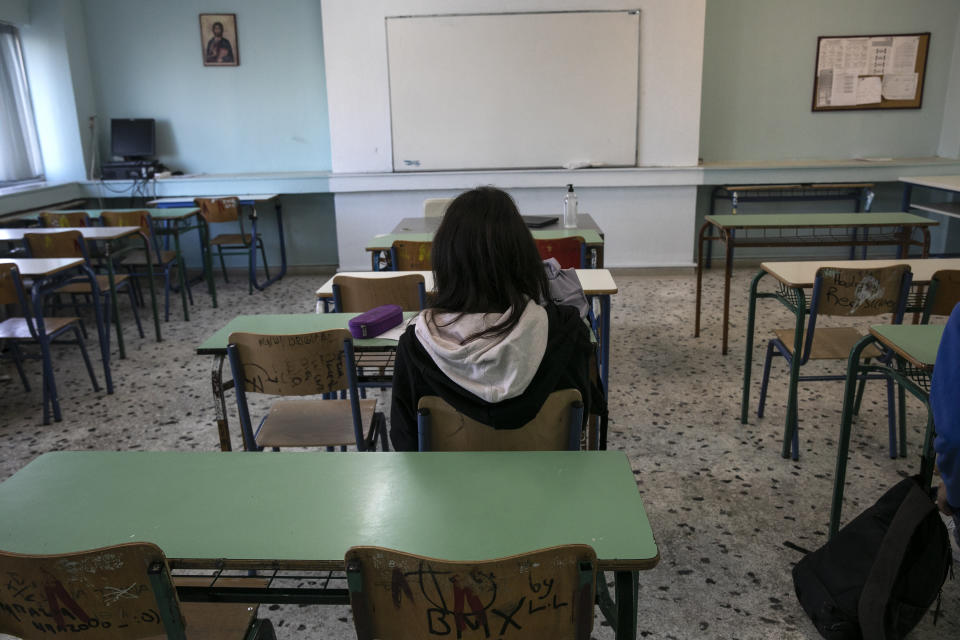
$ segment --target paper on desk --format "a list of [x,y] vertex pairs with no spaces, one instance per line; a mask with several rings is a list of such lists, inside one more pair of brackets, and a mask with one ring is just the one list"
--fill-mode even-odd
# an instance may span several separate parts
[[918,73],[893,74],[888,74],[883,76],[882,91],[883,97],[890,100],[911,100],[915,98],[918,80]]
[[856,104],[871,104],[881,102],[881,86],[882,88],[881,78],[877,76],[860,77],[857,86]]
[[405,321],[401,322],[401,324],[376,336],[377,339],[399,340],[400,336],[404,333],[409,325],[414,322],[417,316],[415,315]]

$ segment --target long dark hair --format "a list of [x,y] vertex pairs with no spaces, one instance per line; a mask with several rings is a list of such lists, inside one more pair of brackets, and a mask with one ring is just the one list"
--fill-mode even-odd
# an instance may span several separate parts
[[522,219],[513,200],[505,191],[492,187],[480,187],[461,194],[451,202],[433,239],[432,260],[436,293],[431,297],[430,306],[436,311],[450,313],[502,313],[511,308],[512,312],[507,320],[469,337],[466,341],[480,337],[506,334],[516,326],[528,300],[540,301],[547,299],[547,283],[542,263],[532,236]]

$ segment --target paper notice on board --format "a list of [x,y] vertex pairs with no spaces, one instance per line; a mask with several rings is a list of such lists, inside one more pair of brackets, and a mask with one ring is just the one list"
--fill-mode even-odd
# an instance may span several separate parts
[[869,40],[866,38],[849,38],[841,40],[844,50],[840,68],[845,71],[851,71],[857,74],[864,74],[869,60]]
[[829,100],[829,106],[848,106],[857,104],[857,97],[858,77],[856,72],[842,72],[834,71],[832,80],[831,93]]
[[885,73],[890,74],[907,74],[915,72],[917,58],[919,47],[919,36],[907,36],[893,38],[891,59],[886,69]]
[[873,104],[881,102],[881,89],[882,87],[881,78],[876,76],[860,77],[857,84],[856,99],[856,104],[860,105],[865,104]]
[[879,38],[870,40],[864,66],[861,71],[861,75],[883,75],[892,61],[893,37]]
[[915,99],[918,82],[918,73],[905,73],[903,74],[887,74],[883,76],[882,89],[882,96],[889,100],[911,100]]
[[844,55],[844,40],[840,39],[824,39],[820,41],[820,49],[818,57],[818,61],[817,72],[819,73],[825,70],[831,70],[842,66]]

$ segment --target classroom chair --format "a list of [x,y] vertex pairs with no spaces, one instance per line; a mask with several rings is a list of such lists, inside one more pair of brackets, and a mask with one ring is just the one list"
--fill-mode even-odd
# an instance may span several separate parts
[[217,585],[240,586],[266,586],[267,579],[218,579],[206,577],[197,585],[197,579],[183,579],[171,576],[163,550],[150,542],[131,542],[85,551],[52,555],[26,555],[0,551],[0,568],[7,586],[0,611],[0,632],[29,640],[60,635],[103,640],[126,640],[166,638],[174,640],[198,639],[211,640],[275,640],[271,621],[257,618],[258,606],[254,604],[180,603],[176,586],[204,586],[215,580]]
[[[218,223],[238,222],[240,233],[220,234],[208,240],[208,248],[216,246],[225,282],[229,282],[223,255],[245,255],[249,257],[251,252],[259,249],[262,257],[266,276],[269,281],[269,269],[261,235],[258,233],[255,239],[245,231],[243,217],[240,211],[239,199],[235,197],[226,197],[222,198],[198,198],[194,200],[207,226],[208,239],[211,233],[211,224]],[[254,274],[250,272],[248,292],[252,295]]]
[[44,211],[39,214],[39,220],[42,226],[48,228],[59,227],[72,228],[92,226],[89,214],[85,211]]
[[583,237],[576,236],[556,239],[534,239],[538,251],[542,259],[555,258],[560,264],[560,268],[587,268],[588,264],[586,256],[586,245]]
[[[37,234],[33,233],[24,234],[24,238],[28,253],[32,258],[82,258],[90,265],[90,259],[81,232],[74,230],[67,230],[62,232]],[[128,293],[139,336],[145,338],[132,285],[129,276],[125,274],[114,274],[115,291],[124,290]],[[79,306],[76,295],[91,296],[94,292],[92,286],[86,278],[80,278],[55,289],[55,294],[71,294],[76,312]],[[111,293],[108,275],[96,275],[97,291],[105,304],[105,309],[109,310]],[[122,330],[119,318],[115,318],[115,327],[119,339]],[[108,310],[105,317],[109,318],[110,314]],[[93,300],[93,305],[101,301]]]
[[448,206],[453,200],[453,198],[429,198],[424,200],[423,211],[424,217],[431,218],[431,217],[442,218]]
[[[354,444],[359,451],[375,450],[378,438],[384,450],[388,449],[385,416],[375,411],[376,399],[360,399],[352,338],[346,328],[294,335],[267,335],[248,333],[233,333],[229,338],[228,355],[235,387],[240,422],[245,449],[258,451],[268,447],[277,450],[281,447],[342,447]],[[254,431],[247,398],[248,392],[299,398],[276,400]],[[302,396],[332,394],[347,392],[346,399],[307,399]],[[365,435],[363,428],[365,417],[370,428]]]
[[411,241],[397,240],[392,243],[391,252],[391,260],[392,270],[400,271],[432,270],[432,241]]
[[[892,314],[892,322],[897,325],[902,321],[911,281],[911,273],[908,264],[888,267],[869,269],[821,267],[816,274],[809,311],[807,326],[803,336],[801,353],[794,354],[795,329],[774,330],[775,337],[768,342],[757,414],[760,419],[763,415],[772,360],[775,355],[783,356],[789,367],[797,357],[801,368],[811,360],[838,360],[846,362],[853,347],[864,335],[854,327],[816,327],[819,316],[863,317]],[[799,457],[797,388],[800,381],[846,380],[844,373],[837,375],[791,376],[788,383],[788,398],[784,442],[792,435],[791,447],[793,461]],[[867,379],[884,379],[887,383],[888,419],[891,457],[896,457],[896,431],[894,419],[892,382],[883,376],[861,376],[859,396]],[[872,345],[862,355],[867,359],[888,356]]]
[[358,546],[349,549],[345,557],[348,590],[358,640],[421,640],[448,630],[447,637],[520,638],[527,640],[588,640],[592,631],[597,561],[593,548],[583,544],[569,544],[491,560],[455,561],[435,559],[386,548]]
[[423,451],[521,451],[580,450],[584,407],[580,392],[576,389],[563,389],[551,393],[534,419],[518,428],[508,429],[495,429],[472,419],[459,412],[438,396],[423,396],[418,403],[418,450]]
[[[169,321],[170,311],[170,296],[172,285],[171,273],[174,268],[183,269],[184,266],[174,250],[161,250],[159,240],[155,231],[152,218],[149,212],[145,210],[137,211],[104,211],[101,215],[102,224],[109,227],[124,226],[139,226],[147,237],[151,255],[150,261],[155,273],[162,272],[164,279],[164,301],[165,321]],[[146,268],[148,259],[143,250],[137,250],[125,255],[120,265],[129,269],[129,275],[140,278],[149,277]],[[192,293],[185,273],[180,273],[180,285],[186,287],[189,304],[193,304]],[[185,321],[189,319],[186,305],[183,309]],[[134,269],[141,266],[140,270]]]
[[0,268],[0,307],[7,305],[18,307],[22,315],[10,317],[0,322],[0,342],[7,342],[11,356],[25,390],[30,392],[30,386],[23,368],[24,355],[21,351],[19,344],[25,342],[37,342],[40,347],[43,373],[42,396],[44,424],[49,424],[51,398],[55,422],[61,420],[59,402],[56,397],[54,372],[50,347],[53,340],[67,333],[73,333],[75,342],[79,347],[94,390],[100,391],[80,328],[80,319],[75,317],[43,317],[41,323],[33,317],[32,308],[23,287],[17,267],[11,263],[1,263]]
[[939,270],[933,274],[925,298],[921,322],[927,325],[931,315],[949,316],[956,304],[960,302],[960,270]]
[[418,311],[425,308],[425,281],[422,274],[404,274],[379,278],[372,278],[340,275],[336,275],[333,280],[333,291],[334,311],[350,313],[364,312],[379,306],[390,304],[398,305],[405,311]]

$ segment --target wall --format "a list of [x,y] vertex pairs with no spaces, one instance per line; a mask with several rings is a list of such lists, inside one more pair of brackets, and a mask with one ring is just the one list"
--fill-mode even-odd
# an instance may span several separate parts
[[26,24],[29,20],[29,13],[27,0],[4,0],[0,5],[0,21],[19,26]]
[[[100,129],[100,157],[109,159],[109,121],[115,117],[156,117],[158,158],[171,168],[190,173],[223,173],[281,171],[314,171],[330,169],[330,150],[325,85],[321,15],[319,0],[279,0],[267,3],[256,0],[234,0],[221,7],[193,0],[167,0],[163,2],[131,2],[127,0],[85,0],[82,5],[89,34],[88,47]],[[198,13],[220,10],[237,14],[239,67],[203,67]]]
[[[954,0],[925,0],[916,3],[897,0],[763,0],[710,0],[707,4],[702,97],[701,154],[706,162],[746,162],[816,158],[893,157],[916,157],[937,155],[940,139],[948,81],[960,72],[952,60],[960,15],[960,4]],[[917,110],[840,112],[811,112],[812,87],[818,35],[909,33],[931,31],[922,108]]]
[[375,0],[359,3],[349,0],[325,0],[322,4],[325,29],[324,36],[332,144],[332,167],[335,172],[386,172],[392,170],[390,135],[390,113],[384,19],[388,15],[414,15],[482,12],[487,13],[530,11],[603,9],[640,9],[640,94],[639,165],[695,165],[697,161],[700,83],[704,11],[704,0],[631,0],[606,0],[591,2],[580,0],[392,0]]
[[952,60],[950,67],[951,71],[947,91],[938,153],[941,157],[960,158],[960,20],[958,20],[955,32]]

